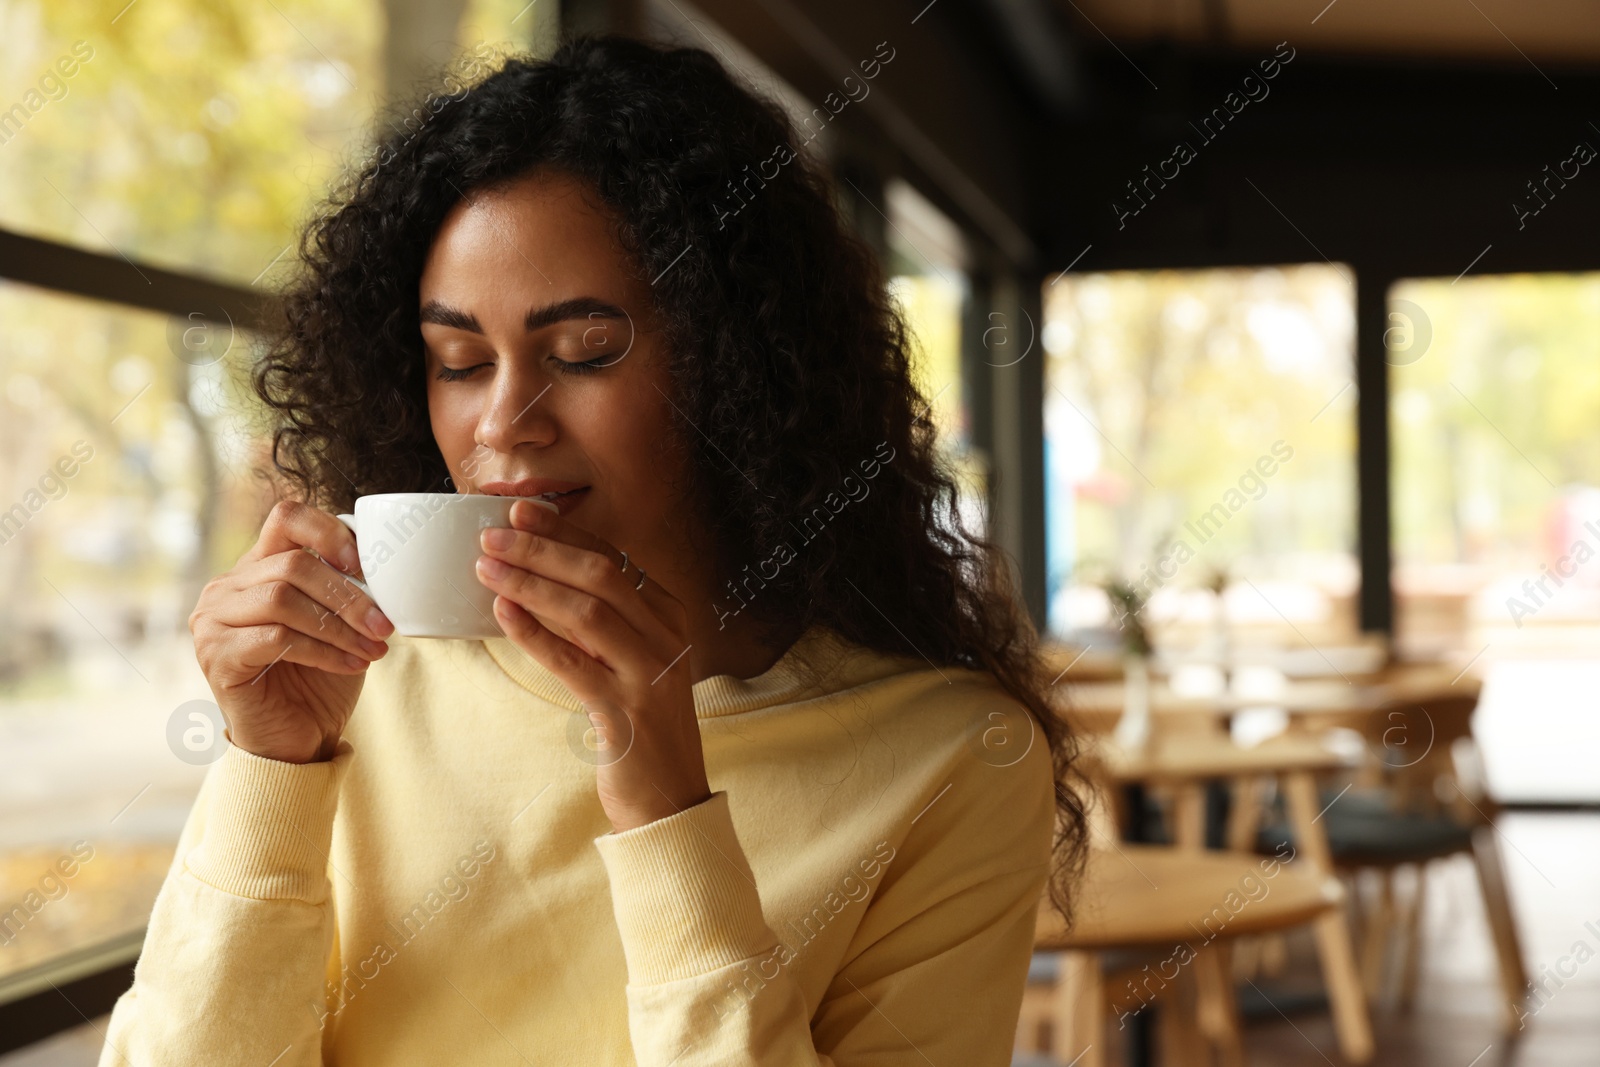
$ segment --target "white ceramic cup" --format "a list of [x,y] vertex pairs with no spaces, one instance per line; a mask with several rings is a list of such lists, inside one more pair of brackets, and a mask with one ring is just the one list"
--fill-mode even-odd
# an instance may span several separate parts
[[370,595],[402,636],[472,639],[504,637],[492,611],[495,593],[478,580],[475,560],[482,554],[479,531],[491,527],[511,527],[510,510],[515,501],[523,498],[558,511],[554,504],[534,498],[486,495],[424,492],[365,495],[356,500],[353,514],[341,514],[336,517],[355,533],[364,581],[352,580]]

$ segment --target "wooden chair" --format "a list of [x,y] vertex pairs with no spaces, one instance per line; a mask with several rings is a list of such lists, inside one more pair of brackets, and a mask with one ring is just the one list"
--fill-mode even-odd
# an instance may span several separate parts
[[[1270,879],[1263,860],[1247,851],[1205,851],[1200,795],[1206,780],[1285,775],[1299,825],[1316,834],[1312,770],[1337,765],[1338,758],[1306,739],[1292,739],[1274,748],[1241,749],[1213,733],[1159,735],[1146,753],[1128,754],[1101,738],[1089,749],[1084,763],[1097,788],[1094,825],[1095,846],[1080,897],[1078,924],[1068,932],[1048,904],[1041,912],[1035,949],[1065,952],[1048,1026],[1060,1063],[1080,1055],[1082,1067],[1104,1063],[1108,989],[1128,980],[1130,962],[1139,988],[1169,1005],[1162,1015],[1168,1062],[1189,1062],[1200,1048],[1229,1066],[1243,1063],[1232,964],[1232,944],[1239,938],[1313,924],[1343,1052],[1351,1062],[1366,1062],[1374,1047],[1345,916],[1343,888],[1322,850],[1300,847],[1305,861],[1273,864]],[[1174,847],[1121,844],[1114,803],[1119,782],[1141,780],[1175,787]],[[1170,979],[1165,976],[1181,944],[1193,955]],[[1020,1031],[1026,1039],[1040,1021],[1024,1019]],[[1150,987],[1150,958],[1161,981]]]
[[[1026,1016],[1022,1021],[1023,1052],[1049,1053],[1057,1063],[1101,1067],[1108,1063],[1108,1016],[1123,1020],[1150,1002],[1163,1002],[1164,1063],[1207,1063],[1212,1055],[1225,1066],[1244,1063],[1231,963],[1231,943],[1239,937],[1293,928],[1339,911],[1344,898],[1341,883],[1304,864],[1268,862],[1252,855],[1133,844],[1098,844],[1092,849],[1075,925],[1069,932],[1047,900],[1040,905],[1035,951],[1064,953],[1046,1028],[1054,1048],[1037,1048],[1041,1028]],[[1106,958],[1120,955],[1122,967],[1106,968]]]
[[[1373,755],[1375,786],[1358,786],[1341,796],[1320,797],[1330,857],[1338,869],[1351,875],[1370,870],[1377,875],[1379,890],[1374,905],[1362,909],[1364,985],[1373,998],[1385,993],[1390,948],[1399,948],[1398,1001],[1403,1008],[1413,1004],[1420,968],[1422,914],[1428,865],[1437,860],[1467,853],[1474,863],[1496,952],[1502,997],[1502,1023],[1507,1032],[1516,1031],[1528,984],[1494,824],[1498,809],[1485,787],[1481,759],[1470,731],[1476,696],[1469,693],[1430,699],[1425,703],[1400,699],[1361,721]],[[1416,870],[1411,899],[1397,905],[1395,891],[1396,872],[1405,866]],[[1260,849],[1271,850],[1289,833],[1281,824],[1260,836]]]

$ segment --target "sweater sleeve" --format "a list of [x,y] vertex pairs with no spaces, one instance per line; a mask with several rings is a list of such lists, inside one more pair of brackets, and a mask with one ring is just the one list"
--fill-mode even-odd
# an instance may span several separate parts
[[340,781],[355,753],[352,744],[341,741],[331,761],[299,765],[266,759],[231,746],[209,770],[181,834],[174,861],[156,899],[132,986],[116,1001],[98,1067],[161,1064],[165,1067],[233,1065],[291,1067],[321,1066],[327,959],[333,943],[335,919],[328,872],[332,829]]
[[736,836],[725,792],[658,822],[595,839],[607,869],[628,970],[630,1033],[639,1067],[704,1067],[731,1064],[813,1065],[822,1067],[927,1061],[977,1067],[1009,1066],[1040,898],[1047,876],[1052,813],[1033,785],[1021,805],[1018,790],[993,789],[974,775],[951,784],[969,795],[916,827],[894,862],[900,876],[881,891],[814,1015],[786,963],[792,957],[765,921],[754,877]]

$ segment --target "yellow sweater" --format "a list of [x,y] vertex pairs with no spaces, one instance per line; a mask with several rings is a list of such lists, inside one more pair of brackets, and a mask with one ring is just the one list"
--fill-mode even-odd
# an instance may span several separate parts
[[[291,765],[230,749],[209,770],[154,908],[134,982],[113,1011],[100,1067],[247,1067],[491,1065],[928,1064],[959,1067],[1009,1064],[1054,820],[1049,752],[1024,711],[988,675],[879,655],[817,628],[757,678],[708,677],[692,687],[713,797],[668,818],[615,835],[598,801],[586,719],[564,684],[509,642],[391,638],[389,655],[373,665],[339,752],[327,763]],[[797,658],[804,653],[826,666],[824,683],[812,687]]]

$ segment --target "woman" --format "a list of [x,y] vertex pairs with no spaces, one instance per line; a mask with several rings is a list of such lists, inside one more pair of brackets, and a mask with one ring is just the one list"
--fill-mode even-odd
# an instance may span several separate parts
[[[156,905],[133,987],[116,1005],[102,1062],[169,1065],[890,1063],[1007,1064],[1040,895],[1047,882],[1062,907],[1082,847],[1083,816],[1067,780],[1072,741],[1046,707],[1035,639],[993,547],[964,533],[907,360],[907,336],[871,254],[843,229],[827,185],[776,106],[750,95],[705,52],[600,38],[568,43],[548,62],[513,61],[468,91],[430,99],[421,128],[397,133],[308,232],[283,334],[256,374],[257,391],[280,415],[273,460],[300,500],[275,506],[253,548],[203,591],[190,626],[233,745],[209,772]],[[505,637],[481,641],[404,639],[343,574],[360,574],[353,536],[331,515],[361,495],[407,490],[559,497],[514,505],[509,529],[484,530],[478,569]]]

